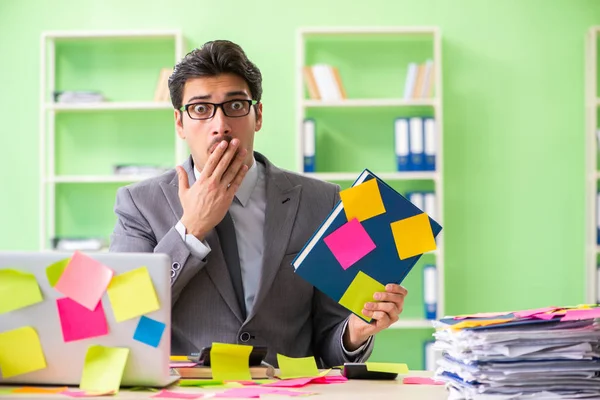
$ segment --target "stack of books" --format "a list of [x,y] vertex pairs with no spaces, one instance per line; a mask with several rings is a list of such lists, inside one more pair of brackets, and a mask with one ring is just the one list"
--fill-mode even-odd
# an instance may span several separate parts
[[490,313],[448,318],[433,322],[437,330],[435,348],[442,351],[443,357],[437,362],[436,379],[447,382],[450,392],[450,399],[484,399],[488,400],[529,399],[571,399],[600,398],[600,325],[597,318],[600,318],[600,308],[585,306],[574,307],[552,307],[503,313]]

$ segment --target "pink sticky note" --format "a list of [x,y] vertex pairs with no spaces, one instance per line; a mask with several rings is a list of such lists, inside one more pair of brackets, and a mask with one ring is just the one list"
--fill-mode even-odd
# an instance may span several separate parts
[[172,362],[169,364],[169,368],[187,368],[194,367],[198,364],[194,362]]
[[311,377],[307,378],[301,378],[287,379],[262,385],[262,387],[302,387],[316,379],[318,377]]
[[545,307],[543,308],[533,309],[518,311],[514,312],[515,317],[520,318],[525,318],[533,316],[537,314],[540,314],[555,310],[558,308],[556,307]]
[[167,390],[163,390],[158,393],[150,397],[155,398],[165,398],[188,399],[195,399],[202,398],[204,395],[201,393],[190,393],[176,392]]
[[454,317],[455,320],[459,320],[475,318],[492,318],[509,314],[512,312],[491,312],[489,313],[477,313],[475,314],[458,316]]
[[569,321],[589,319],[600,318],[600,308],[592,308],[590,309],[568,310],[565,316],[561,318],[561,321]]
[[76,391],[63,391],[59,393],[70,397],[82,398],[83,397],[93,397],[109,395],[113,395],[115,391],[101,392],[96,392]]
[[346,377],[333,375],[334,376],[326,376],[314,378],[312,382],[310,383],[328,384],[339,383],[343,383],[349,380]]
[[544,313],[540,314],[536,314],[532,316],[532,318],[536,319],[547,320],[551,320],[551,319],[560,314],[548,313]]
[[303,396],[313,394],[308,392],[297,392],[289,390],[272,388],[267,388],[260,386],[262,387],[235,388],[224,391],[226,392],[217,393],[215,397],[224,398],[260,398],[261,395],[266,394],[275,394],[291,396]]
[[445,383],[441,381],[437,381],[427,377],[406,377],[402,380],[404,384],[428,385],[444,385]]
[[67,342],[105,335],[108,334],[108,327],[103,307],[101,302],[98,303],[95,309],[91,311],[79,304],[69,298],[57,299],[57,305],[64,341]]
[[112,278],[114,271],[99,262],[77,251],[76,250],[69,263],[54,288],[76,302],[93,311],[96,307]]
[[346,223],[326,237],[324,241],[340,264],[343,269],[347,269],[370,252],[376,248],[376,246],[358,219],[355,218]]

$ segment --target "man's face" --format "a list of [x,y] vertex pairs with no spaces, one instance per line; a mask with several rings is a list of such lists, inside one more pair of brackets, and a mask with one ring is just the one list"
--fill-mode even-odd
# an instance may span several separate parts
[[[200,120],[192,119],[186,111],[175,110],[176,131],[179,137],[185,140],[189,147],[195,164],[198,170],[202,170],[209,156],[221,141],[236,138],[240,141],[239,149],[245,148],[248,152],[245,162],[250,167],[253,159],[253,142],[255,132],[260,130],[262,123],[262,106],[260,102],[256,108],[252,105],[248,115],[240,117],[229,117],[225,115],[222,108],[218,107],[213,117],[209,119]],[[208,102],[213,103],[221,103],[232,100],[251,100],[251,94],[247,84],[244,79],[234,74],[222,74],[212,77],[200,77],[187,80],[184,87],[182,100],[183,104]],[[195,109],[202,110],[204,106],[200,105]]]

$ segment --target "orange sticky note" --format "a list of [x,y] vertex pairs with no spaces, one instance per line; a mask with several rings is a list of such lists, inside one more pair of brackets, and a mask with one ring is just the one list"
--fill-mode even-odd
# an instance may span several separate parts
[[431,251],[436,249],[436,244],[430,224],[429,217],[424,212],[415,216],[407,218],[391,223],[391,228],[399,258],[402,260]]
[[35,371],[46,368],[46,363],[39,337],[36,331],[30,326],[23,327],[7,331],[0,333],[0,368],[3,378],[7,378]]
[[353,312],[368,322],[370,322],[371,318],[364,315],[362,312],[366,302],[376,302],[373,298],[374,293],[379,292],[385,292],[385,286],[379,282],[363,272],[359,271],[340,300],[339,303]]
[[348,222],[356,217],[361,222],[363,221],[386,212],[385,206],[384,206],[376,179],[371,179],[356,186],[344,190],[340,192],[340,196]]
[[113,310],[116,322],[120,322],[160,309],[156,293],[149,274],[146,267],[141,267],[116,276],[112,280],[107,291]]
[[112,270],[96,260],[88,256],[76,251],[55,285],[55,289],[85,307],[91,311],[95,309],[113,276]]
[[66,387],[53,388],[35,387],[23,387],[12,390],[12,393],[20,393],[43,394],[54,394],[63,392],[68,390],[68,387],[64,386]]

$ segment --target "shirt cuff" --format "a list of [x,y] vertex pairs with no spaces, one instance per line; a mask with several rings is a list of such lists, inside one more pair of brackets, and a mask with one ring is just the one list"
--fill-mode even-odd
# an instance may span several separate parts
[[366,342],[357,349],[353,351],[348,351],[344,346],[343,341],[343,337],[345,333],[347,328],[348,320],[346,320],[342,331],[343,333],[341,339],[340,337],[340,342],[342,349],[344,353],[348,358],[352,358],[357,356],[361,354],[370,344],[373,338],[373,336],[369,337]]
[[211,249],[209,245],[205,240],[201,241],[193,235],[185,233],[187,232],[186,228],[180,220],[176,225],[175,228],[186,245],[191,254],[203,260],[210,253]]

